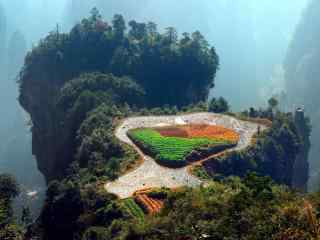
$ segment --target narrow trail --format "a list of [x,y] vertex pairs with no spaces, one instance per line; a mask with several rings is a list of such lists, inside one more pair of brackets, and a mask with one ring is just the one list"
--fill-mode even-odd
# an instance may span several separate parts
[[[105,189],[109,192],[116,194],[121,198],[125,198],[129,197],[138,190],[146,188],[161,187],[175,188],[183,186],[188,186],[192,187],[200,185],[202,181],[194,176],[189,171],[189,166],[176,169],[168,168],[157,164],[153,158],[144,154],[130,139],[127,135],[128,130],[144,127],[150,128],[155,127],[172,125],[195,124],[219,125],[233,130],[240,134],[240,139],[237,146],[215,155],[216,156],[220,155],[226,152],[242,150],[251,144],[252,137],[257,131],[259,125],[262,131],[268,127],[252,122],[239,120],[233,117],[221,114],[207,113],[203,113],[197,113],[174,116],[160,116],[134,117],[125,119],[116,130],[115,135],[119,140],[134,147],[135,150],[140,154],[144,161],[138,168],[122,176],[116,180],[105,184]],[[207,158],[196,163],[202,162],[208,159]]]

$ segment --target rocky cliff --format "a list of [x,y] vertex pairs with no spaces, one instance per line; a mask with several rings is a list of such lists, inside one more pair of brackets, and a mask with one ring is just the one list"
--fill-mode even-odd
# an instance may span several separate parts
[[302,108],[298,108],[295,113],[294,121],[303,144],[302,145],[298,155],[297,155],[294,166],[292,181],[292,186],[304,192],[306,192],[308,188],[309,170],[309,153],[311,144],[310,143],[310,126],[307,125],[310,123],[305,121],[304,111]]
[[[32,68],[32,71],[24,72],[24,76],[27,81],[21,85],[21,94],[19,100],[24,109],[30,114],[32,121],[32,152],[37,158],[38,167],[48,180],[61,176],[61,175],[65,169],[67,161],[72,158],[72,153],[68,149],[68,145],[66,140],[69,134],[69,129],[61,129],[56,119],[55,105],[59,91],[65,81],[73,76],[70,74],[64,75],[64,72],[56,71],[63,64],[53,55],[57,60],[55,67],[49,66],[50,62],[47,58],[51,56],[45,56],[38,58],[36,63],[31,63],[37,65],[37,67]],[[27,57],[26,61],[31,61],[33,60]]]
[[319,67],[320,55],[320,50],[318,40],[320,36],[319,26],[320,24],[320,17],[319,13],[320,9],[320,2],[316,0],[311,0],[304,13],[300,22],[297,27],[290,46],[288,50],[286,59],[284,63],[285,72],[286,87],[290,108],[293,106],[303,106],[307,115],[310,117],[312,125],[311,144],[309,160],[310,164],[310,186],[313,190],[317,189],[320,176],[319,172],[320,166],[318,159],[319,159],[320,150],[319,137],[320,129],[319,124],[320,114],[319,103],[319,79],[320,71]]

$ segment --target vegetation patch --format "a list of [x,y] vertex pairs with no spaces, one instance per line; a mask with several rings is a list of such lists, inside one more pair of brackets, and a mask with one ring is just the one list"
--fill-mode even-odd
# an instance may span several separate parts
[[192,170],[192,174],[196,176],[202,180],[212,180],[212,178],[208,173],[203,167],[202,165],[199,165],[192,167],[191,172]]
[[143,222],[145,216],[143,211],[135,201],[133,198],[128,198],[124,200],[123,201],[123,205],[124,207],[130,215],[141,222]]
[[171,189],[166,187],[162,187],[160,188],[147,188],[136,191],[133,195],[133,196],[142,195],[146,195],[151,198],[158,199],[163,201],[168,198],[169,193],[173,190]]
[[[128,136],[144,151],[156,159],[160,164],[172,167],[180,167],[185,165],[190,161],[199,160],[206,157],[208,155],[213,154],[231,147],[237,143],[235,136],[232,141],[231,138],[222,138],[221,131],[218,138],[206,131],[207,127],[200,127],[198,126],[193,130],[191,126],[179,128],[180,127],[166,128],[158,128],[154,129],[148,128],[135,129],[128,132]],[[201,132],[203,132],[203,136],[201,136]]]
[[164,201],[168,196],[171,191],[171,189],[164,187],[160,188],[156,188],[150,189],[150,190],[146,192],[146,195],[151,198],[162,200]]

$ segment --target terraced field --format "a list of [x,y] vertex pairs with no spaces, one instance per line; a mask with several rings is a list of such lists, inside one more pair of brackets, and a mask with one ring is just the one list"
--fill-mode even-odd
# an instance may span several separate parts
[[177,136],[172,134],[169,136],[164,136],[160,133],[162,129],[141,128],[143,129],[135,129],[128,132],[129,137],[141,148],[144,150],[157,160],[159,164],[171,167],[179,167],[183,166],[187,164],[187,156],[193,151],[200,148],[206,148],[218,146],[225,146],[225,148],[233,146],[234,142],[227,139],[211,137],[215,135],[201,137],[199,130],[197,136],[185,137]]
[[161,209],[162,209],[164,205],[162,201],[160,200],[149,197],[147,194],[140,194],[135,197],[139,203],[143,205],[147,210],[149,214],[154,214],[159,213]]
[[125,208],[132,217],[135,218],[141,222],[145,221],[144,220],[144,216],[145,216],[143,211],[138,205],[133,198],[128,198],[124,200],[123,199],[123,204]]
[[160,116],[138,117],[128,118],[123,121],[117,129],[115,133],[116,137],[123,142],[133,146],[145,161],[138,168],[130,172],[113,182],[106,183],[105,188],[108,191],[117,195],[121,198],[129,198],[135,191],[146,188],[162,188],[160,187],[174,188],[184,186],[188,186],[193,187],[201,184],[202,181],[189,173],[187,167],[185,167],[174,169],[161,166],[155,162],[153,158],[144,154],[128,136],[128,132],[129,130],[145,128],[154,128],[176,126],[186,126],[193,124],[212,126],[217,126],[230,129],[237,133],[239,136],[237,145],[225,151],[235,151],[244,149],[251,144],[252,136],[258,131],[258,127],[262,131],[268,127],[259,123],[245,121],[239,120],[233,117],[225,115],[210,113],[195,113],[178,116]]

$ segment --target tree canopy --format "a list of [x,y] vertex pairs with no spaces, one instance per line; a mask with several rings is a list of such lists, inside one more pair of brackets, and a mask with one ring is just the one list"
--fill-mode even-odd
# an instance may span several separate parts
[[22,235],[21,228],[16,224],[15,219],[13,214],[12,203],[14,198],[18,196],[20,190],[18,185],[14,177],[8,174],[0,174],[0,239],[12,240],[16,240],[21,239]]
[[0,177],[0,198],[11,199],[12,199],[18,196],[20,190],[19,189],[18,183],[16,181],[14,177],[8,174],[1,174]]
[[217,113],[221,113],[228,112],[230,109],[230,107],[227,101],[222,97],[221,97],[217,99],[216,98],[212,98],[209,104],[209,111],[212,112]]
[[98,10],[93,8],[90,17],[84,19],[67,34],[53,31],[28,54],[20,81],[22,91],[21,98],[23,102],[23,90],[26,84],[31,83],[30,76],[35,74],[36,68],[41,67],[43,72],[49,75],[46,80],[54,77],[53,81],[67,81],[84,72],[96,72],[111,73],[119,77],[130,75],[146,92],[145,106],[162,106],[166,104],[181,106],[206,100],[210,89],[214,86],[214,79],[219,64],[219,60],[214,48],[210,46],[201,33],[197,31],[191,34],[185,32],[180,39],[177,32],[173,27],[166,28],[164,33],[158,32],[156,24],[151,22],[147,23],[140,23],[133,20],[129,22],[128,27],[122,15],[115,15],[110,23],[103,20]]
[[[77,132],[89,113],[103,103],[108,106],[114,105],[116,110],[122,109],[125,113],[130,108],[146,108],[167,106],[179,108],[207,100],[209,91],[214,85],[214,79],[219,64],[219,60],[214,48],[210,46],[200,32],[184,33],[181,38],[174,28],[169,27],[162,33],[158,32],[156,23],[142,23],[132,20],[127,24],[122,15],[117,15],[109,22],[104,20],[98,10],[94,8],[90,16],[74,26],[69,33],[61,33],[57,30],[52,32],[46,37],[26,56],[25,63],[20,75],[20,104],[30,113],[33,124],[33,150],[38,160],[41,171],[49,178],[61,177],[65,169],[74,159],[76,151],[82,156],[87,156],[84,151],[77,151],[79,146],[86,147],[93,146],[92,138],[84,138],[87,144],[83,145],[76,141]],[[104,142],[107,133],[97,130],[94,135],[96,140],[100,136],[100,143]],[[96,154],[94,159],[106,157],[108,154]],[[82,163],[88,163],[88,159]]]

